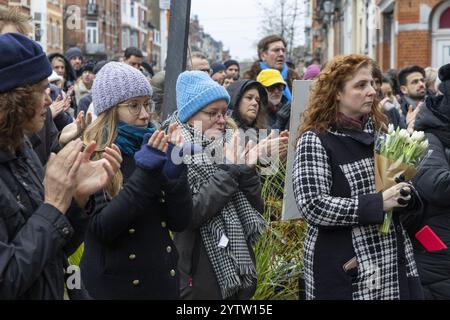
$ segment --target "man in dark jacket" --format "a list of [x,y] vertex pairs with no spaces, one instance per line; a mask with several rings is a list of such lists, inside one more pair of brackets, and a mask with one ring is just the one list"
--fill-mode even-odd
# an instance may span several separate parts
[[[64,289],[64,271],[68,264],[66,257],[76,250],[84,238],[84,228],[87,221],[83,208],[88,204],[89,195],[103,187],[110,180],[104,176],[114,176],[120,165],[120,161],[114,161],[114,170],[111,162],[105,159],[95,163],[88,160],[96,145],[90,144],[84,154],[80,153],[82,146],[81,140],[72,142],[57,155],[52,155],[47,166],[44,179],[44,171],[26,136],[40,131],[44,123],[46,112],[45,101],[47,94],[48,78],[52,70],[47,58],[40,45],[19,33],[8,33],[0,36],[0,137],[0,217],[0,299],[63,299]],[[68,289],[69,296],[80,288]],[[113,154],[114,159],[120,159],[120,154]]]
[[[413,181],[425,204],[425,209],[421,220],[410,228],[410,233],[414,233],[427,224],[445,244],[450,248],[450,136],[450,63],[439,69],[439,77],[442,82],[438,89],[444,94],[436,97],[428,96],[425,104],[418,114],[415,123],[415,129],[424,131],[429,143],[429,149],[433,151],[424,161]],[[421,244],[416,241],[414,245],[415,257],[421,281],[424,288],[425,298],[430,299],[450,299],[450,253],[448,249],[437,252],[427,252]]]
[[243,78],[255,80],[260,72],[265,69],[275,69],[279,70],[287,84],[287,86],[283,94],[289,102],[291,102],[292,96],[292,85],[294,80],[301,80],[300,76],[292,69],[287,67],[285,54],[287,43],[283,38],[277,35],[270,35],[260,40],[258,44],[258,54],[259,60],[254,63],[251,68],[244,73]]

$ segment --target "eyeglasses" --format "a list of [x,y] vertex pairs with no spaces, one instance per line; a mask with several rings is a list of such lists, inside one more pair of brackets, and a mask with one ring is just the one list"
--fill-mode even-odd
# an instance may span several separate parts
[[155,111],[155,103],[153,100],[149,100],[148,102],[141,104],[135,102],[118,104],[120,105],[118,106],[127,106],[128,109],[131,115],[136,116],[138,116],[141,112],[143,107],[147,113],[150,113]]
[[278,91],[284,91],[285,86],[282,84],[277,84],[270,86],[266,88],[269,92]]
[[227,117],[227,113],[215,112],[213,112],[199,111],[205,114],[208,114],[209,116],[210,121],[214,121],[214,122],[218,121],[221,117],[224,119]]

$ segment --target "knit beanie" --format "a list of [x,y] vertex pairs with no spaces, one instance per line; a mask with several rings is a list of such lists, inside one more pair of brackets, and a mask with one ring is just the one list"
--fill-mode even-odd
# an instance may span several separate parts
[[227,69],[224,64],[218,63],[214,63],[211,65],[211,69],[212,71],[211,76],[218,72],[223,71],[225,71]]
[[92,95],[94,108],[94,112],[97,116],[120,103],[133,98],[152,95],[152,90],[149,83],[143,74],[138,70],[126,64],[117,62],[109,62],[101,68],[94,81],[92,89]]
[[72,47],[67,50],[65,54],[66,59],[70,62],[71,59],[78,56],[79,57],[82,59],[83,59],[83,57],[82,53],[80,49],[76,47]]
[[211,78],[208,74],[202,71],[185,71],[179,75],[176,85],[176,96],[178,112],[178,116],[181,122],[185,123],[195,114],[213,102],[219,100],[225,100],[228,105],[230,101],[230,97],[226,89],[213,80]]
[[227,69],[232,65],[236,65],[240,71],[240,66],[238,62],[238,61],[230,59],[230,60],[225,61],[224,64]]
[[0,36],[0,92],[7,92],[15,88],[35,84],[49,77],[52,73],[52,68],[46,55],[38,43],[19,33],[7,33]]
[[314,78],[320,74],[320,68],[318,65],[314,64],[313,64],[309,66],[308,66],[306,70],[304,75],[303,80],[309,80]]

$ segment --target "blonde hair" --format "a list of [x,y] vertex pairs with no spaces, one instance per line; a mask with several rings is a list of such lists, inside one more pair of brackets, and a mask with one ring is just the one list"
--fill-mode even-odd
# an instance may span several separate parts
[[[106,147],[111,147],[117,137],[118,133],[117,123],[119,119],[118,114],[118,107],[115,106],[100,114],[97,118],[86,130],[83,137],[83,140],[86,145],[93,141],[96,141],[96,148],[92,157],[93,160],[98,160],[102,158]],[[120,169],[106,188],[106,194],[111,199],[117,195],[122,188],[123,184],[123,176]]]
[[32,32],[32,28],[31,24],[32,20],[31,17],[19,11],[19,8],[15,7],[13,7],[6,9],[0,9],[0,32],[5,26],[12,25],[19,31],[17,32],[27,35]]

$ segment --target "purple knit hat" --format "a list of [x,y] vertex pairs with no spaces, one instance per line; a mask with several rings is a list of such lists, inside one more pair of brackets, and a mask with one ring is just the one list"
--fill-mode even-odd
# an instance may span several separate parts
[[92,95],[94,108],[94,112],[97,116],[120,103],[129,99],[145,96],[151,97],[153,93],[150,84],[142,73],[138,70],[126,64],[117,62],[109,62],[103,66],[96,76],[92,89]]
[[304,75],[303,80],[309,80],[314,78],[320,74],[320,67],[316,64],[310,64],[312,65],[308,66],[306,70]]

